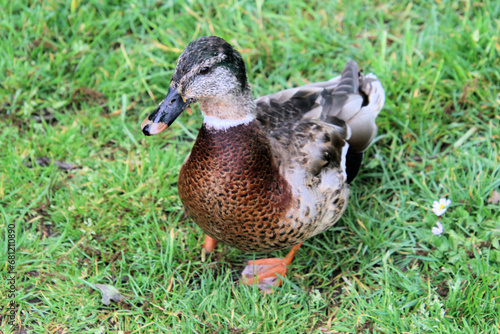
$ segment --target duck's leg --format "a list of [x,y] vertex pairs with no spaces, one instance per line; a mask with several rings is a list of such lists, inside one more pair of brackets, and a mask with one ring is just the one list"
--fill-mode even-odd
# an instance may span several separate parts
[[203,248],[207,254],[211,253],[216,249],[218,245],[218,241],[217,241],[209,236],[207,235],[205,235],[205,241],[203,245]]
[[300,244],[293,246],[288,255],[284,258],[270,258],[248,261],[247,265],[242,273],[242,283],[246,285],[251,285],[255,282],[257,282],[261,291],[268,293],[272,292],[271,286],[281,286],[281,278],[277,275],[285,276],[287,272],[288,268],[296,253],[302,244],[301,242]]

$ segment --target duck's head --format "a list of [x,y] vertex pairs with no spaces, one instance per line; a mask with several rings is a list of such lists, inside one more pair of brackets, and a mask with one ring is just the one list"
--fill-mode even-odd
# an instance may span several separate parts
[[158,106],[153,113],[144,120],[141,127],[144,135],[154,135],[166,130],[190,103],[200,102],[201,110],[204,116],[208,116],[226,121],[238,121],[252,116],[255,106],[247,79],[245,66],[240,54],[228,43],[221,38],[214,36],[206,36],[192,41],[180,55],[172,78],[167,96]]

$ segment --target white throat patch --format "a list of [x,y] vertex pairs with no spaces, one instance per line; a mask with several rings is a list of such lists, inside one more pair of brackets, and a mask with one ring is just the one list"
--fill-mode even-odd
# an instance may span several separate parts
[[231,120],[221,119],[216,117],[210,116],[204,116],[204,120],[203,123],[209,128],[215,129],[218,130],[226,130],[232,127],[244,124],[248,124],[254,120],[256,116],[252,115],[249,115],[244,118],[239,120]]

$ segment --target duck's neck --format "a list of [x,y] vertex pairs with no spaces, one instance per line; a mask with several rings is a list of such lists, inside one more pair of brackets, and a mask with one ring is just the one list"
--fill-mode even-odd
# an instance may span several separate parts
[[227,130],[234,127],[241,125],[247,125],[255,119],[255,115],[250,114],[240,119],[235,120],[231,119],[222,119],[212,116],[204,116],[204,120],[203,123],[206,128],[210,130]]
[[214,97],[204,100],[200,100],[200,108],[205,120],[206,127],[212,127],[219,128],[221,125],[225,130],[227,127],[236,126],[242,124],[247,124],[254,119],[256,105],[250,89],[246,89],[246,90],[231,94],[228,94],[222,97]]

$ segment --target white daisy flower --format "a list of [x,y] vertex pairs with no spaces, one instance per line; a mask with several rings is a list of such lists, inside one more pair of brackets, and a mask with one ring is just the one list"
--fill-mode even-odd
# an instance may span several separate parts
[[442,234],[444,230],[442,225],[439,221],[436,223],[437,227],[432,227],[432,233],[435,235],[440,235]]
[[448,207],[451,203],[451,200],[446,198],[442,198],[438,201],[434,201],[433,203],[432,212],[433,212],[438,216],[442,216],[446,211]]

